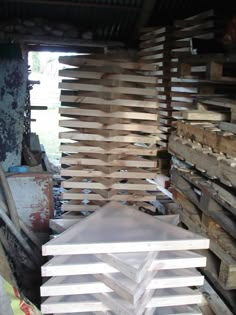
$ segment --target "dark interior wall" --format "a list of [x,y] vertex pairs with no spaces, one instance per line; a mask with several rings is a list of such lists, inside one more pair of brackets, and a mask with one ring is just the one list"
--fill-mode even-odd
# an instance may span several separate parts
[[12,56],[12,59],[1,58],[0,55],[0,161],[6,172],[9,166],[21,164],[21,157],[24,121],[24,105],[26,92],[27,78],[27,65],[24,61]]

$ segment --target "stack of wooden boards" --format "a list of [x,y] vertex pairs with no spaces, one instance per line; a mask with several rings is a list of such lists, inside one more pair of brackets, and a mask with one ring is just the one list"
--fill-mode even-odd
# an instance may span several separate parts
[[[158,143],[163,147],[167,147],[170,133],[174,126],[175,119],[179,117],[179,113],[196,107],[193,100],[196,95],[202,95],[209,96],[213,94],[219,95],[227,93],[219,89],[219,82],[212,76],[207,78],[207,73],[214,73],[215,69],[218,68],[218,79],[220,74],[220,67],[214,64],[216,61],[223,62],[227,59],[224,55],[212,55],[205,57],[198,54],[202,53],[201,49],[196,51],[195,46],[195,42],[207,50],[205,46],[209,45],[214,47],[215,42],[222,36],[224,20],[217,17],[215,12],[212,10],[181,20],[175,21],[172,26],[158,28],[141,36],[140,53],[141,61],[145,61],[160,67],[152,73],[157,78],[158,98],[160,104],[159,117],[161,134],[160,135],[161,140]],[[224,86],[231,87],[233,81],[232,78],[220,81]],[[206,64],[206,60],[211,60],[210,65]],[[192,66],[186,64],[188,61]]]
[[194,121],[179,121],[177,124],[176,134],[171,135],[169,142],[169,152],[182,161],[173,160],[172,177],[173,194],[176,202],[180,205],[180,208],[173,208],[173,213],[180,213],[182,223],[190,230],[194,232],[199,233],[210,238],[210,249],[205,253],[208,258],[207,266],[204,272],[209,279],[225,299],[235,313],[236,309],[236,199],[235,195],[236,189],[236,125],[231,123],[224,122],[218,123]]
[[43,246],[43,255],[55,257],[42,267],[42,275],[46,277],[52,276],[41,288],[41,295],[49,297],[42,303],[41,308],[43,314],[117,314],[130,315],[153,314],[184,314],[192,315],[201,314],[197,306],[201,301],[202,297],[200,291],[188,288],[203,285],[203,276],[197,272],[195,268],[205,266],[206,260],[204,256],[194,253],[188,250],[199,250],[209,248],[209,239],[164,222],[131,208],[115,202],[111,202]]
[[[59,133],[61,138],[71,142],[62,143],[60,148],[63,153],[61,161],[63,167],[61,176],[69,178],[61,183],[65,190],[61,198],[71,201],[63,206],[63,210],[68,211],[94,210],[111,200],[126,202],[140,206],[156,199],[156,185],[149,183],[145,179],[154,179],[157,172],[157,161],[156,157],[157,151],[156,143],[158,139],[157,110],[158,106],[156,84],[156,77],[144,74],[157,68],[156,66],[143,63],[136,63],[131,60],[107,55],[96,55],[92,56],[83,56],[61,57],[59,61],[70,67],[59,72],[64,79],[60,82],[62,107],[60,109],[61,116],[67,118],[60,121],[61,126],[72,130]],[[85,206],[81,203],[85,200],[90,202]]]

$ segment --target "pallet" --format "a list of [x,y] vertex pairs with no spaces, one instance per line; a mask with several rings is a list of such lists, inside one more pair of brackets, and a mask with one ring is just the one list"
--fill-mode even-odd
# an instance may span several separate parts
[[[235,286],[235,280],[236,260],[232,257],[228,251],[229,247],[225,249],[218,242],[221,237],[224,241],[228,238],[223,231],[223,230],[212,224],[210,228],[205,226],[204,219],[201,219],[201,211],[194,205],[181,193],[176,190],[174,195],[179,206],[175,205],[169,205],[170,213],[179,214],[180,216],[180,220],[184,225],[188,229],[196,233],[206,236],[210,238],[210,249],[206,251],[199,252],[207,257],[207,265],[204,271],[211,275],[222,289],[222,291],[229,292],[225,295],[231,296],[236,293]],[[234,247],[236,245],[231,245],[231,252],[233,253]],[[230,243],[226,244],[230,246]]]
[[235,240],[228,235],[215,221],[205,214],[190,201],[188,199],[179,189],[174,189],[174,195],[175,201],[180,205],[180,209],[176,210],[176,214],[180,214],[180,221],[182,222],[192,231],[209,237],[211,241],[210,244],[210,251],[204,251],[204,255],[206,255],[208,259],[207,262],[207,268],[210,273],[214,275],[217,280],[225,290],[230,290],[235,289],[236,264],[235,249]]
[[224,130],[220,129],[220,125],[216,124],[206,123],[199,123],[199,124],[188,122],[180,121],[176,123],[176,134],[180,137],[182,137],[186,139],[190,139],[199,143],[203,146],[211,147],[215,153],[224,154],[227,156],[236,157],[236,136],[228,134]]
[[[192,202],[208,217],[215,221],[217,224],[223,228],[225,232],[233,238],[236,239],[236,231],[235,216],[232,212],[236,212],[234,207],[231,211],[227,210],[232,206],[225,207],[226,202],[219,197],[213,198],[214,190],[209,184],[207,185],[204,180],[201,176],[184,171],[178,170],[174,168],[172,171],[172,182],[175,187],[179,190]],[[236,259],[236,252],[235,257]]]
[[235,160],[232,158],[228,158],[220,154],[214,153],[211,149],[202,147],[199,143],[189,140],[178,137],[174,134],[172,134],[169,140],[169,144],[168,149],[170,153],[176,156],[180,159],[186,161],[190,165],[195,166],[195,168],[213,178],[217,178],[224,184],[231,187],[236,187],[236,169]]

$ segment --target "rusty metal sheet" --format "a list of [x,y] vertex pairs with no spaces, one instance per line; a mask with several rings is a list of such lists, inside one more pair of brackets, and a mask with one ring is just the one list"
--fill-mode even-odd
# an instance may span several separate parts
[[38,232],[47,232],[49,229],[49,219],[53,217],[53,213],[54,209],[53,204],[52,179],[50,175],[45,173],[30,173],[12,174],[8,173],[7,177],[19,215],[26,225],[30,227],[33,231]]

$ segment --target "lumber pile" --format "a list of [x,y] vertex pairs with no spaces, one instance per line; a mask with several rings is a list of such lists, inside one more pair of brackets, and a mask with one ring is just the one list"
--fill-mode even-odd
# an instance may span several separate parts
[[42,276],[51,278],[44,283],[41,288],[41,297],[48,297],[41,303],[41,310],[43,314],[58,314],[65,313],[88,314],[97,313],[133,315],[150,314],[202,314],[197,306],[202,300],[202,296],[199,290],[190,288],[194,286],[202,286],[204,277],[195,268],[204,266],[206,262],[205,256],[190,251],[207,249],[209,245],[209,240],[183,229],[151,217],[134,209],[115,202],[111,202],[43,246],[43,256],[55,256],[42,267]]
[[[112,56],[96,55],[90,57],[78,56],[60,58],[60,62],[68,67],[60,71],[60,76],[64,78],[60,84],[62,105],[59,112],[63,118],[60,122],[60,126],[69,130],[60,133],[60,138],[65,139],[60,148],[63,153],[61,161],[63,168],[60,174],[66,179],[61,183],[65,190],[61,197],[70,202],[63,205],[63,211],[81,211],[85,210],[93,211],[107,202],[113,200],[148,207],[147,203],[156,200],[156,185],[149,182],[145,179],[154,179],[158,170],[158,165],[156,157],[157,151],[156,143],[159,131],[158,126],[156,78],[145,74],[149,71],[155,70],[156,66],[140,63],[136,63],[130,59]],[[87,201],[85,206],[83,201]]]
[[204,251],[208,259],[204,273],[235,313],[236,307],[236,225],[236,166],[235,162],[236,154],[236,125],[228,122],[201,121],[198,117],[199,121],[187,120],[177,122],[176,131],[169,139],[169,152],[174,156],[172,166],[171,176],[173,189],[173,196],[179,207],[173,207],[171,212],[180,214],[180,218],[185,227],[194,232],[199,233],[210,238],[210,250]]
[[[213,10],[212,10],[181,20],[175,21],[172,26],[158,28],[141,36],[140,55],[142,61],[146,61],[159,67],[153,74],[156,76],[157,80],[159,107],[159,118],[161,134],[159,143],[162,147],[167,148],[169,136],[174,126],[175,119],[178,118],[182,111],[197,109],[196,105],[193,101],[195,97],[200,95],[207,96],[214,94],[215,97],[224,95],[232,90],[219,89],[219,82],[215,80],[214,75],[217,69],[220,76],[220,66],[216,64],[216,60],[222,61],[228,59],[223,53],[219,59],[220,54],[202,55],[201,54],[208,52],[206,48],[213,49],[217,40],[222,37],[224,20],[218,18]],[[221,83],[227,86],[231,87],[233,79],[223,79]],[[199,61],[205,58],[212,61],[209,66]],[[205,47],[205,50],[195,48],[195,41],[201,47]],[[211,74],[207,81],[201,79],[209,73]]]

